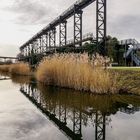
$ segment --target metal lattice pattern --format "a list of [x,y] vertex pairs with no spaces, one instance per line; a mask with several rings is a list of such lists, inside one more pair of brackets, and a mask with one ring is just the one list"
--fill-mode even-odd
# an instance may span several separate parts
[[56,29],[54,27],[53,29],[49,31],[49,49],[54,48],[56,45]]
[[[33,85],[28,85],[24,84],[26,85],[22,85],[20,91],[34,104],[44,113],[58,126],[59,126],[61,130],[62,130],[73,139],[80,139],[82,136],[82,124],[84,121],[84,115],[87,115],[85,110],[82,110],[82,106],[81,106],[78,108],[73,107],[71,111],[73,112],[70,112],[69,110],[69,106],[68,108],[65,101],[65,103],[60,101],[55,100],[51,97],[47,96],[44,98],[43,94],[36,88],[35,89]],[[93,110],[93,121],[95,118],[95,140],[105,140],[105,136],[106,124],[107,120],[106,115],[100,112],[95,110],[94,112]],[[72,124],[72,127],[69,128],[69,124]]]
[[60,28],[59,31],[60,35],[59,40],[60,41],[59,44],[60,47],[65,46],[66,46],[67,40],[67,21],[60,23],[59,28]]
[[96,130],[95,135],[96,133],[95,137],[95,140],[105,140],[105,126],[106,120],[105,119],[105,115],[101,115],[103,114],[101,113],[98,111],[97,110],[96,117],[95,123],[96,121],[95,125],[96,123]]
[[74,14],[74,48],[76,44],[76,42],[78,42],[80,43],[78,44],[81,48],[82,44],[82,13],[83,13],[81,10],[77,12]]
[[96,6],[97,10],[96,8],[97,20],[97,28],[96,26],[97,30],[96,33],[97,47],[98,47],[102,46],[100,47],[105,48],[106,33],[106,0],[96,0]]

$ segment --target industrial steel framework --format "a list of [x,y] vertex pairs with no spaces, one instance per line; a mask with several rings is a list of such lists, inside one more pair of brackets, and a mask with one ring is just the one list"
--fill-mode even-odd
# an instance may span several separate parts
[[[20,51],[22,58],[31,58],[33,54],[34,55],[43,55],[52,51],[60,48],[69,46],[67,39],[67,20],[73,16],[74,16],[74,23],[73,27],[74,31],[72,45],[74,48],[81,47],[82,47],[83,38],[82,37],[83,32],[82,31],[82,25],[83,19],[82,17],[83,13],[83,9],[85,8],[94,2],[96,2],[96,27],[96,40],[97,48],[102,48],[103,53],[105,50],[106,30],[106,1],[108,0],[80,0],[78,1],[77,1],[70,7],[58,17],[49,24],[39,32],[35,35],[28,41],[20,47]],[[56,39],[57,41],[56,32],[56,27],[59,26],[59,46],[56,46]]]
[[97,1],[96,4],[96,17],[97,15],[96,20],[97,20],[96,23],[96,35],[97,45],[97,49],[102,49],[97,51],[102,52],[100,53],[105,54],[106,49],[105,44],[106,46],[106,0],[95,0]]
[[59,46],[61,47],[66,46],[67,40],[67,21],[64,21],[60,23],[59,28],[60,35],[59,38]]
[[0,60],[4,63],[8,61],[6,60],[9,60],[13,62],[13,60],[16,61],[18,61],[19,58],[17,57],[10,57],[0,56]]
[[[67,101],[62,103],[60,100],[57,101],[51,98],[52,97],[46,97],[45,95],[45,98],[43,97],[41,92],[36,88],[32,85],[34,83],[27,85],[21,85],[21,87],[20,91],[39,109],[52,121],[58,126],[60,130],[62,130],[65,134],[73,139],[79,140],[82,139],[82,128],[83,116],[87,115],[86,112],[86,110],[82,109],[82,106],[80,102],[79,105],[81,107],[77,108],[76,106],[71,105],[72,111],[70,114],[69,109],[69,108],[66,103]],[[101,113],[100,111],[96,111],[96,110],[92,112],[93,114],[94,115],[90,115],[94,118],[95,126],[95,139],[98,140],[105,140],[105,133],[106,119],[106,115]],[[69,127],[69,123],[73,124],[72,125],[72,127]]]
[[99,111],[97,111],[96,114],[96,118],[95,121],[96,121],[95,125],[96,123],[95,128],[96,126],[95,131],[96,131],[95,136],[95,140],[105,140],[105,136],[106,124],[106,119],[105,114],[103,114]]

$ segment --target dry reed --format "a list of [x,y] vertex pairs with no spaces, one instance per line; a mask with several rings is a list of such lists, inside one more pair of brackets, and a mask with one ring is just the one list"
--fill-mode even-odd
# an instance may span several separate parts
[[50,57],[46,57],[40,64],[38,67],[36,75],[37,76],[37,80],[47,85],[51,85],[69,88],[72,88],[78,90],[89,91],[93,93],[112,93],[116,92],[116,90],[115,86],[116,82],[115,78],[113,79],[111,74],[110,73],[110,72],[105,69],[105,65],[108,60],[98,55],[96,57],[93,57],[92,61],[90,60],[87,54],[75,54],[72,53],[68,54],[64,54],[62,55],[56,54]]
[[20,62],[22,63],[18,63],[9,65],[1,65],[0,67],[0,71],[3,72],[7,72],[13,75],[30,75],[31,72],[30,67],[28,64],[24,63]]
[[10,66],[12,65],[0,65],[0,72],[9,72]]
[[12,64],[10,68],[10,73],[13,75],[30,75],[30,66],[28,64],[24,63],[18,63],[16,64]]

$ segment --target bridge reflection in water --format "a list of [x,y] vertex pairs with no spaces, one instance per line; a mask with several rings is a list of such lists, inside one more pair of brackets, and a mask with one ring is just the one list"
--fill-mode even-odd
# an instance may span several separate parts
[[8,80],[12,79],[10,77],[6,76],[1,76],[0,74],[0,81]]
[[[51,87],[45,87],[42,85],[35,85],[37,84],[33,82],[29,84],[25,84],[21,85],[20,91],[39,109],[64,133],[69,137],[72,139],[83,139],[82,128],[84,128],[87,126],[92,124],[95,140],[105,140],[106,125],[109,125],[111,120],[109,116],[116,113],[117,111],[121,111],[121,109],[124,113],[126,109],[128,114],[128,109],[131,110],[130,113],[135,112],[139,110],[139,107],[137,107],[137,104],[128,108],[128,106],[127,102],[119,97],[105,96],[92,96],[85,94],[74,93],[75,91],[68,90]],[[130,99],[132,98],[128,98],[129,103],[133,104],[133,100]],[[126,96],[125,99],[127,99]]]

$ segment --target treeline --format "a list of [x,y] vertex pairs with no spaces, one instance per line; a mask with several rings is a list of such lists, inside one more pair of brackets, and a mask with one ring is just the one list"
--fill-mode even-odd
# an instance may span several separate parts
[[[108,56],[111,60],[111,61],[114,65],[123,66],[125,65],[125,60],[123,56],[125,51],[125,47],[124,46],[120,46],[119,43],[118,39],[115,37],[107,36],[105,48],[104,47],[100,47],[102,48],[96,46],[96,42],[92,41],[87,42],[82,45],[82,47],[74,47],[73,45],[66,47],[60,47],[50,52],[45,54],[45,56],[47,56],[52,54],[56,52],[59,53],[82,53],[86,52],[87,53],[92,57],[93,54],[98,53],[101,55],[103,55]],[[29,55],[24,61],[28,62],[32,65],[40,64],[38,63],[43,59],[41,58],[45,57],[40,54],[35,54],[33,50],[32,51]],[[21,54],[20,54],[17,56],[22,58]],[[104,45],[99,45],[102,46]]]
[[123,56],[125,51],[125,47],[119,45],[119,42],[117,38],[115,37],[107,36],[105,48],[97,48],[96,43],[92,42],[94,43],[90,42],[86,42],[83,46],[85,48],[87,48],[89,54],[97,53],[106,55],[107,56],[111,59],[111,61],[114,65],[118,65],[121,66],[125,65],[125,61]]

